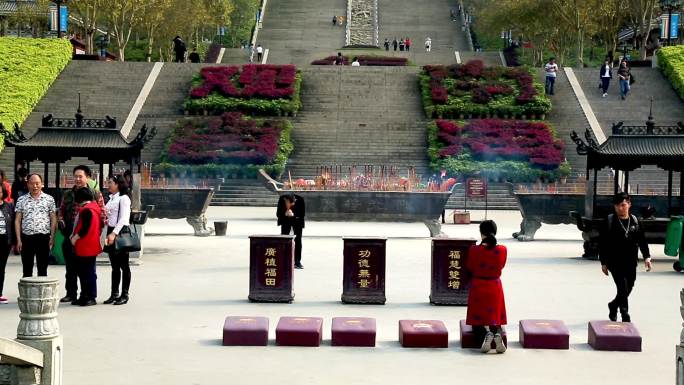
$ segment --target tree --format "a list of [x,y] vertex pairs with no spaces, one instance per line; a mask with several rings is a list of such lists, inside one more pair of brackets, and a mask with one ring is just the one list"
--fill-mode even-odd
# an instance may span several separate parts
[[172,0],[149,0],[145,6],[143,7],[142,24],[143,29],[147,36],[148,41],[147,56],[147,61],[151,62],[152,53],[155,46],[157,34],[158,34],[160,25],[165,21],[164,17],[169,8],[173,5]]
[[552,0],[551,2],[554,15],[558,16],[557,20],[569,28],[575,35],[576,53],[579,67],[584,67],[584,53],[585,39],[587,32],[591,25],[592,16],[596,11],[596,3],[603,0]]
[[141,23],[143,11],[147,0],[107,0],[103,9],[106,23],[109,25],[110,32],[116,41],[118,52],[118,57],[121,62],[125,61],[125,48],[129,41],[132,31]]
[[647,52],[647,44],[652,25],[653,15],[658,4],[658,0],[628,0],[629,14],[629,21],[635,32],[635,39],[638,39],[639,43],[639,53],[642,60],[646,58]]
[[598,3],[596,11],[593,14],[593,19],[592,24],[597,27],[598,34],[604,43],[606,52],[615,52],[618,41],[619,33],[623,26],[629,10],[628,4],[623,0],[603,0]]
[[85,47],[86,45],[86,54],[92,55],[94,51],[94,36],[97,29],[100,13],[105,2],[105,0],[72,0],[68,3],[69,8],[74,12],[76,16],[80,21],[80,25],[83,32]]

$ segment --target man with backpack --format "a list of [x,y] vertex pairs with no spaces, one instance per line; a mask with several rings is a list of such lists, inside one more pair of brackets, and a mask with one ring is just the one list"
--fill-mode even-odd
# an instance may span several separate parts
[[609,318],[612,322],[617,320],[617,312],[620,311],[622,322],[632,322],[629,313],[628,298],[634,286],[638,261],[638,254],[639,248],[645,261],[646,272],[650,271],[652,267],[649,249],[643,230],[636,216],[630,213],[631,199],[627,193],[621,192],[612,197],[615,213],[608,216],[605,227],[601,233],[599,253],[602,271],[606,276],[611,275],[615,283],[617,291],[616,297],[608,303],[609,313]]
[[176,36],[173,40],[173,48],[175,55],[175,62],[179,62],[180,63],[185,62],[185,55],[187,51],[186,45],[184,41],[182,40],[180,36]]

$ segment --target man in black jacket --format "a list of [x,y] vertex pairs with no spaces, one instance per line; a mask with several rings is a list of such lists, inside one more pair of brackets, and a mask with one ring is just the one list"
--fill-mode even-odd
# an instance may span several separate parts
[[281,228],[281,235],[289,235],[292,230],[295,236],[295,268],[299,269],[303,269],[301,262],[302,238],[302,232],[305,225],[305,204],[302,196],[292,194],[283,195],[279,198],[276,215],[278,219],[277,223]]
[[620,310],[622,322],[632,322],[628,311],[628,297],[633,289],[636,278],[636,271],[638,263],[638,254],[639,248],[645,261],[646,270],[650,271],[652,267],[649,248],[644,236],[644,232],[635,216],[630,214],[631,198],[627,193],[621,192],[613,197],[615,213],[608,216],[606,225],[601,234],[600,245],[600,258],[602,271],[607,276],[612,275],[617,291],[615,299],[608,303],[609,311],[609,318],[612,322],[617,320],[617,311]]

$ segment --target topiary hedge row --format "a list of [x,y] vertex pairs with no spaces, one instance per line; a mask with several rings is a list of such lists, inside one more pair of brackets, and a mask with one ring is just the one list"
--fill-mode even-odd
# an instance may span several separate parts
[[684,99],[684,45],[679,45],[677,46],[671,46],[662,48],[658,52],[658,64],[661,69],[681,98]]

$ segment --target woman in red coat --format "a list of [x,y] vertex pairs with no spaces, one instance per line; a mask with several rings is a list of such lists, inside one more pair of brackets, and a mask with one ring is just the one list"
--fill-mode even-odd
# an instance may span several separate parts
[[479,227],[482,241],[480,245],[472,246],[469,251],[466,267],[471,276],[471,285],[469,293],[466,324],[471,325],[476,336],[483,341],[481,351],[486,354],[491,350],[492,342],[494,342],[497,353],[504,353],[506,349],[501,333],[501,326],[507,323],[504,295],[500,277],[506,262],[507,250],[505,246],[497,244],[496,235],[497,227],[494,221],[488,220],[482,222]]

